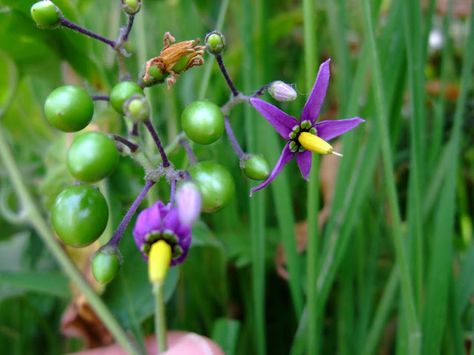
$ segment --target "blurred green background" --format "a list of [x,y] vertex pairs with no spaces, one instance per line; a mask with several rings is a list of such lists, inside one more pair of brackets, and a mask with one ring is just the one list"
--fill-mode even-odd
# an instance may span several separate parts
[[[216,214],[204,215],[194,232],[193,246],[185,265],[174,269],[168,278],[168,328],[192,331],[213,338],[229,354],[461,354],[470,352],[473,328],[474,250],[472,225],[474,170],[474,96],[473,87],[474,30],[471,1],[353,0],[282,1],[272,0],[237,1],[145,0],[127,46],[132,55],[126,64],[135,79],[146,60],[159,54],[164,32],[169,31],[179,40],[201,38],[219,26],[228,41],[223,58],[238,88],[247,94],[276,79],[295,84],[298,100],[277,105],[298,118],[321,62],[331,57],[331,82],[322,115],[323,119],[363,117],[367,122],[335,144],[345,157],[315,159],[310,184],[303,180],[295,163],[289,164],[271,186],[249,198],[251,183],[242,173],[226,137],[211,146],[194,146],[199,160],[215,159],[230,170],[237,186],[234,202]],[[28,12],[34,1],[0,0],[0,348],[11,354],[59,354],[111,342],[111,336],[98,319],[86,317],[91,313],[77,283],[70,281],[43,239],[50,232],[48,211],[57,194],[73,180],[66,169],[65,154],[73,136],[56,131],[46,123],[41,107],[50,91],[64,83],[81,85],[93,94],[106,94],[119,79],[115,54],[110,48],[66,29],[38,30]],[[133,242],[129,227],[120,247],[125,260],[119,276],[103,290],[102,300],[124,329],[140,340],[153,332],[153,300],[146,274],[146,267]],[[222,106],[231,95],[212,57],[205,55],[206,65],[185,72],[170,91],[163,84],[148,90],[155,126],[167,144],[180,132],[180,115],[186,104],[204,97]],[[262,153],[273,167],[284,143],[249,105],[240,105],[233,110],[230,118],[239,141],[246,152]],[[118,1],[60,0],[55,2],[67,18],[109,38],[115,38],[125,19]],[[123,157],[116,172],[98,185],[108,200],[112,219],[101,241],[106,241],[143,185],[143,172],[131,159]],[[125,132],[123,121],[104,101],[96,103],[93,125],[107,132]],[[88,259],[99,243],[83,250],[67,250],[70,257],[89,280]],[[164,182],[152,190],[148,202],[168,198],[168,187]],[[170,155],[176,166],[186,167],[188,163],[181,149],[174,149]],[[82,334],[80,338],[65,337],[64,333]]]

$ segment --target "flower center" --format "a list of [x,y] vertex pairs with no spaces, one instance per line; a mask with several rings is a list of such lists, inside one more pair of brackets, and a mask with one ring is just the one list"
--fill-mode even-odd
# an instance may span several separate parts
[[172,260],[182,255],[183,251],[182,247],[179,244],[179,239],[177,235],[173,231],[169,230],[165,230],[163,231],[153,231],[147,234],[145,238],[145,242],[141,248],[142,252],[148,256],[152,245],[159,240],[163,240],[167,242],[171,246],[172,250]]
[[309,120],[305,120],[299,123],[299,125],[295,125],[289,135],[289,148],[291,152],[295,153],[304,151],[305,149],[301,144],[298,139],[299,135],[304,132],[307,132],[312,134],[316,136],[317,132],[316,128],[312,126],[312,124]]

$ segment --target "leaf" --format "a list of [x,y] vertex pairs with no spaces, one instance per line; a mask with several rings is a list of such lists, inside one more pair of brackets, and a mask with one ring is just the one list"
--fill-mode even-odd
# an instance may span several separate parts
[[233,355],[235,352],[239,334],[240,326],[240,322],[232,319],[225,318],[221,318],[216,320],[213,327],[212,338],[215,342],[219,344],[223,351],[227,355]]
[[2,117],[13,97],[17,85],[18,77],[18,72],[14,62],[11,58],[4,53],[5,52],[0,51],[0,118]]
[[69,291],[68,282],[65,276],[59,272],[51,271],[53,272],[42,272],[32,271],[30,272],[0,272],[0,285],[7,285],[22,289],[26,291],[31,291],[62,298],[68,298],[71,296]]

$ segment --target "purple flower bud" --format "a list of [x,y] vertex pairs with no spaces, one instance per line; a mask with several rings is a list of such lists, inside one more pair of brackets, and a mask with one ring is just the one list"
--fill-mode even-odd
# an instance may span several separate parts
[[282,102],[291,101],[295,100],[297,96],[296,92],[292,86],[281,81],[275,81],[270,84],[270,85],[268,89],[269,94],[276,100]]
[[199,216],[201,209],[201,196],[195,184],[191,182],[186,182],[178,189],[176,197],[176,203],[178,211],[180,222],[184,225],[191,226],[194,222]]
[[187,255],[192,240],[191,229],[191,225],[186,225],[180,222],[179,214],[177,208],[173,207],[169,204],[165,206],[162,201],[158,201],[150,207],[144,210],[138,215],[133,232],[135,242],[145,259],[148,259],[148,254],[153,243],[159,240],[164,240],[172,247],[172,256],[171,265],[175,265],[183,262]]

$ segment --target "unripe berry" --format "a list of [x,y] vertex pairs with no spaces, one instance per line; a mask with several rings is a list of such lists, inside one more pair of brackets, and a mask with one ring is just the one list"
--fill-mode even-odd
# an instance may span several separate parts
[[117,248],[111,247],[105,247],[100,249],[96,252],[92,258],[92,263],[91,267],[92,273],[96,281],[102,284],[105,284],[113,280],[117,273],[119,269],[121,261],[121,257],[119,252]]
[[122,0],[122,7],[125,12],[130,15],[134,15],[139,12],[141,8],[142,2],[141,0]]
[[250,155],[245,158],[245,160],[242,165],[243,170],[246,176],[251,179],[256,180],[263,180],[267,178],[270,173],[269,165],[264,157],[260,155]]
[[124,111],[126,116],[131,119],[135,122],[141,122],[147,120],[149,117],[150,112],[149,111],[149,106],[145,96],[140,94],[135,94],[124,103]]
[[143,90],[139,85],[134,82],[130,81],[124,81],[115,85],[112,90],[110,94],[110,102],[112,106],[118,113],[122,114],[124,113],[123,106],[126,101],[131,97],[136,94],[143,94]]
[[222,53],[225,47],[225,38],[222,33],[221,33],[217,31],[213,31],[213,32],[208,33],[205,38],[206,50],[207,48],[208,52],[214,55],[217,55]]
[[30,12],[33,19],[38,27],[42,29],[52,29],[57,28],[60,24],[60,18],[62,14],[59,9],[55,4],[48,0],[43,0],[45,1],[40,1],[32,5]]
[[214,103],[207,101],[195,101],[186,107],[182,114],[181,120],[183,129],[187,137],[197,143],[205,145],[216,142],[222,135],[225,127],[224,122],[224,117],[219,107]]

